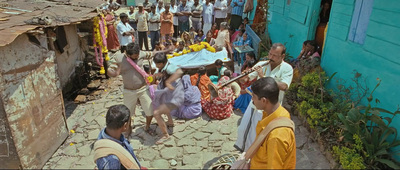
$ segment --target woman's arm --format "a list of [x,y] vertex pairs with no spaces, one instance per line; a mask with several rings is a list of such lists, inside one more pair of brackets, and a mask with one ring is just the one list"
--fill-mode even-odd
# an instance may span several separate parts
[[171,82],[173,82],[179,78],[183,75],[183,70],[179,68],[179,69],[176,70],[175,73],[174,73],[166,80],[165,81],[165,86],[171,90],[172,90],[176,89],[171,85]]

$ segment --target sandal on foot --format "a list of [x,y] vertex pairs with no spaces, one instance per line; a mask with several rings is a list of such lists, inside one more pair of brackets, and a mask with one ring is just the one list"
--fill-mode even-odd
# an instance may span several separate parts
[[175,126],[173,122],[172,124],[166,123],[166,126],[169,127],[174,127]]
[[162,144],[165,142],[169,141],[171,138],[172,137],[163,137],[159,139],[156,143],[157,145]]
[[144,131],[150,135],[153,136],[155,135],[155,130],[151,129],[150,127],[148,128],[144,127]]

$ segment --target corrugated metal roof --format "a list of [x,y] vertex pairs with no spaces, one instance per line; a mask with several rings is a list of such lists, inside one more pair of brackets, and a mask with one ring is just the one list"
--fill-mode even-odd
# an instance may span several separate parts
[[[11,1],[7,0],[0,0],[0,46],[4,46],[12,42],[19,35],[33,29],[40,27],[50,27],[54,26],[67,25],[72,23],[89,19],[96,15],[96,8],[102,5],[106,1],[98,0],[15,0]],[[24,22],[33,18],[34,17],[46,17],[47,15],[52,21],[50,25],[30,25]]]

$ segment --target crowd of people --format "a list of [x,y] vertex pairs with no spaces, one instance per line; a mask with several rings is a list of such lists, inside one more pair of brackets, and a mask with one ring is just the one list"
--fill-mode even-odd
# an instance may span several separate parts
[[163,0],[158,0],[153,5],[146,0],[143,3],[138,3],[136,7],[132,6],[129,7],[129,12],[116,15],[115,11],[119,9],[119,5],[115,2],[111,2],[103,8],[102,12],[105,16],[107,28],[110,32],[107,36],[107,49],[114,52],[119,50],[123,53],[128,43],[134,42],[139,45],[141,50],[149,51],[160,50],[171,48],[176,52],[188,49],[190,45],[206,42],[212,46],[218,51],[222,50],[225,47],[232,54],[235,61],[239,61],[239,65],[243,65],[245,58],[245,53],[239,54],[234,47],[248,46],[252,46],[251,39],[246,33],[246,25],[249,25],[249,20],[246,16],[244,19],[236,16],[242,16],[244,0],[234,1],[228,0],[214,0],[216,1],[205,0],[201,1],[197,0],[171,0],[170,3],[164,3]]
[[[188,1],[184,0],[177,1],[173,0],[166,4],[161,0],[155,4],[151,4],[147,1],[137,4],[138,10],[131,6],[129,13],[120,13],[118,17],[113,14],[113,3],[103,10],[109,32],[107,39],[109,51],[122,51],[115,56],[114,63],[109,66],[107,74],[112,77],[121,75],[123,80],[123,87],[124,105],[110,107],[106,117],[106,128],[102,130],[98,140],[109,139],[123,146],[127,152],[129,159],[120,154],[97,154],[96,161],[98,169],[110,169],[129,168],[140,169],[141,166],[126,138],[131,135],[133,118],[135,114],[135,108],[139,101],[146,117],[145,131],[151,135],[155,135],[155,129],[151,129],[151,120],[155,119],[162,133],[156,144],[162,144],[171,139],[168,128],[174,126],[173,117],[184,119],[191,119],[199,116],[204,112],[212,119],[228,119],[236,108],[244,114],[238,130],[238,139],[234,146],[244,153],[261,134],[264,128],[269,127],[269,122],[278,117],[290,117],[290,115],[281,105],[284,93],[289,88],[293,75],[292,66],[284,61],[286,48],[281,42],[273,44],[268,56],[269,61],[258,61],[254,53],[238,53],[233,47],[251,46],[251,38],[247,35],[245,27],[249,22],[246,17],[242,22],[243,6],[246,0],[217,0],[213,2],[206,0],[201,3],[197,0]],[[296,148],[293,129],[289,127],[283,126],[271,132],[271,136],[261,140],[266,144],[257,150],[250,162],[250,168],[255,169],[271,168],[278,169],[295,168],[296,158]],[[179,51],[183,51],[191,45],[206,42],[219,50],[230,48],[233,53],[233,58],[241,68],[241,73],[235,73],[227,67],[218,59],[214,63],[217,75],[208,75],[206,67],[201,65],[196,74],[189,75],[173,62],[169,62],[167,55]],[[244,74],[236,81],[230,80],[240,74]],[[99,142],[98,148],[106,147]],[[165,122],[163,115],[167,118]]]

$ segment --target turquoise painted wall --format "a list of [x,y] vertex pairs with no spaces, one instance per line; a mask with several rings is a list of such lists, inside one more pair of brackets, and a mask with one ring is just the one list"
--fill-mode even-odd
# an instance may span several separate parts
[[[253,0],[253,6],[254,6],[252,11],[250,13],[248,18],[249,18],[251,24],[252,24],[254,19],[257,5],[257,0]],[[243,18],[246,17],[245,15]]]
[[270,22],[268,26],[268,30],[272,41],[274,43],[278,42],[282,43],[286,43],[287,51],[292,56],[297,57],[300,52],[302,47],[302,43],[306,40],[314,39],[315,35],[315,30],[318,22],[320,7],[321,0],[291,0],[290,5],[287,4],[288,0],[269,0]]
[[[348,40],[348,35],[352,19],[355,0],[333,0],[332,8],[321,65],[328,74],[337,73],[336,77],[349,81],[354,76],[350,73],[356,70],[364,76],[368,78],[367,83],[370,89],[374,88],[377,82],[376,77],[382,80],[380,87],[374,92],[374,97],[379,99],[381,103],[377,105],[390,111],[395,111],[400,104],[400,88],[399,90],[400,81],[400,0],[375,0],[367,29],[366,36],[364,44],[360,44],[354,43]],[[400,133],[400,117],[396,117],[392,124]],[[364,105],[368,102],[364,100]]]

